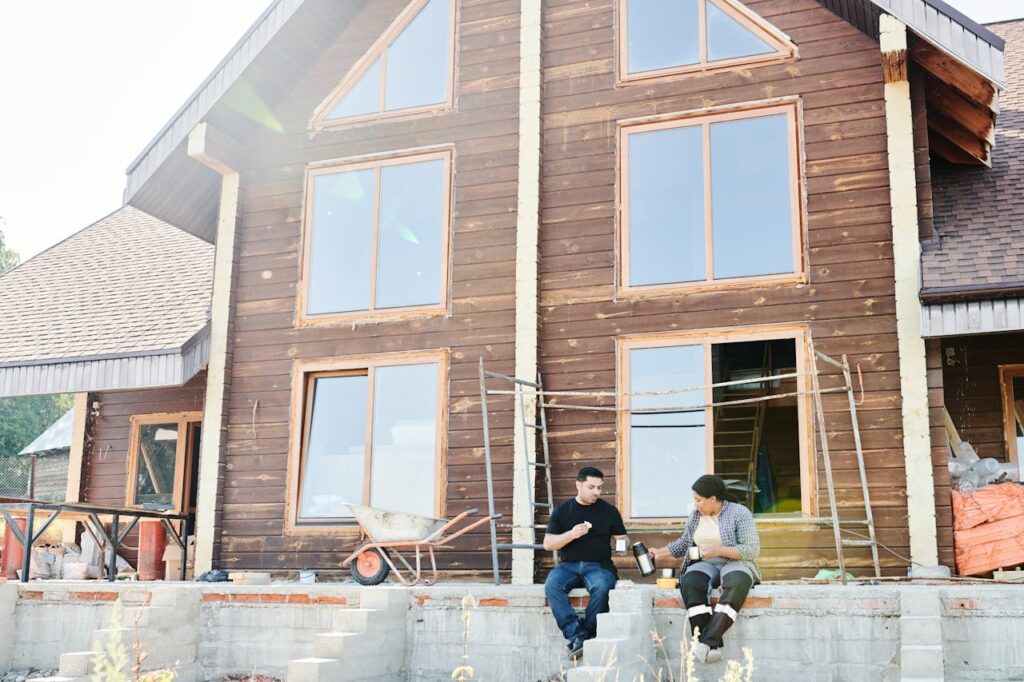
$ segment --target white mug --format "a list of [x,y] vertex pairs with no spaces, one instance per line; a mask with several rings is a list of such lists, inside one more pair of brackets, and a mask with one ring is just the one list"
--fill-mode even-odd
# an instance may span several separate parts
[[623,538],[617,538],[615,545],[615,551],[618,553],[626,553],[626,540]]
[[689,548],[689,558],[693,561],[697,561],[701,559],[701,552],[699,547],[694,546]]

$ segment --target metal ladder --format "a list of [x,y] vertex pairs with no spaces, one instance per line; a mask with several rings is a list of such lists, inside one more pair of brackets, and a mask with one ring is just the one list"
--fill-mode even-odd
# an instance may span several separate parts
[[[545,486],[546,502],[535,500],[535,483],[527,486],[528,498],[532,518],[536,521],[537,510],[546,510],[549,517],[553,509],[553,490],[545,403],[542,379],[538,372],[536,383],[484,369],[483,357],[479,360],[479,373],[488,502],[491,519],[490,525],[494,584],[499,584],[497,551],[518,549],[543,550],[543,543],[497,543],[497,523],[495,519],[491,449],[489,429],[488,395],[511,395],[518,406],[519,422],[517,426],[521,430],[522,442],[521,455],[527,470],[543,470]],[[536,454],[543,453],[543,460],[536,456],[532,460],[530,454],[530,433],[540,436],[541,447]],[[497,379],[511,384],[512,389],[487,389],[487,379]],[[527,419],[527,392],[536,399],[536,408],[532,422]],[[530,527],[533,531],[546,529],[546,524],[534,523]],[[556,564],[559,559],[555,551]],[[517,526],[510,524],[513,531]]]
[[[839,566],[841,583],[846,584],[844,548],[870,547],[875,577],[881,579],[881,571],[876,533],[866,474],[850,366],[847,355],[843,353],[841,362],[814,349],[813,340],[808,336],[808,344],[812,371],[811,375],[814,408],[818,424],[818,433],[825,473],[829,500],[831,521]],[[822,402],[818,368],[818,359],[841,370],[846,387],[838,389],[827,389],[826,392],[846,392],[848,400],[860,482],[864,502],[865,518],[842,521],[847,525],[867,526],[868,538],[855,540],[841,538],[842,529],[837,510],[826,423]]]

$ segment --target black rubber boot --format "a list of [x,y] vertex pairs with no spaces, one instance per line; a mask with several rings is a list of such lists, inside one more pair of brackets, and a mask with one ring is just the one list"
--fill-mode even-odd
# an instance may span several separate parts
[[739,610],[742,606],[752,586],[752,580],[747,574],[739,571],[734,571],[727,574],[722,580],[722,595],[714,610],[714,613],[706,629],[700,636],[700,642],[706,644],[712,649],[718,649],[723,645],[722,636],[733,624]]
[[707,628],[712,618],[712,611],[709,604],[708,597],[710,577],[703,573],[697,571],[693,571],[684,575],[680,582],[680,591],[686,608],[691,629],[691,635],[694,630],[699,630],[701,636]]

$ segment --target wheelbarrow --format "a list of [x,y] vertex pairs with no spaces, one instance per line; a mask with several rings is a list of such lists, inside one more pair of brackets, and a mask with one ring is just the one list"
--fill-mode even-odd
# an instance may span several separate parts
[[[422,581],[426,585],[433,585],[438,578],[434,549],[443,545],[493,519],[501,518],[500,514],[483,517],[463,526],[454,532],[448,533],[466,518],[478,512],[476,508],[467,510],[449,520],[358,505],[348,504],[350,509],[359,526],[370,542],[363,544],[342,562],[343,566],[349,566],[354,580],[363,585],[374,585],[382,583],[392,570],[403,585],[414,585]],[[422,577],[422,559],[424,551],[430,559],[431,576],[428,580]],[[413,565],[406,559],[400,550],[413,551],[415,556]],[[409,574],[409,578],[392,558],[395,557]]]

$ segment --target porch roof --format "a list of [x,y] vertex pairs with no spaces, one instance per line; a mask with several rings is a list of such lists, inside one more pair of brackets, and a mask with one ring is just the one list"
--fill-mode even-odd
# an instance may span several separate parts
[[93,224],[0,277],[0,396],[137,388],[183,384],[204,366],[208,352],[207,313],[210,302],[214,247],[132,207],[125,207]]

